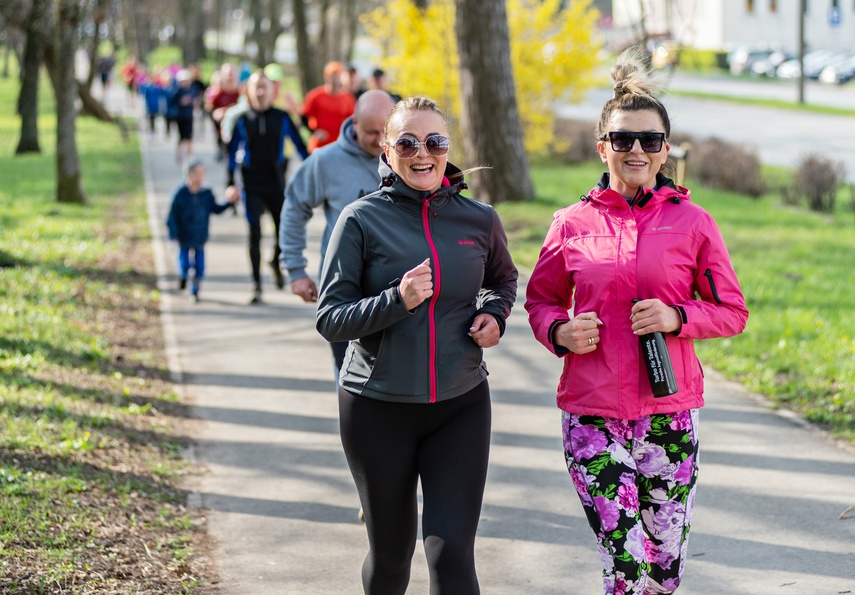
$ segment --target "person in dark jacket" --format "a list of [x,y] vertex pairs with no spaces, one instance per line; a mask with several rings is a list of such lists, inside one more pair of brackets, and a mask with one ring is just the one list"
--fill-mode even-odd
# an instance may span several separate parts
[[179,249],[179,290],[186,289],[190,268],[195,269],[191,289],[191,295],[195,301],[199,301],[199,289],[205,273],[205,254],[204,247],[209,235],[209,220],[211,212],[218,215],[240,199],[237,191],[227,191],[226,195],[229,202],[221,204],[217,202],[211,190],[204,185],[205,168],[201,161],[193,160],[186,164],[186,180],[173,194],[167,221],[169,239],[177,242]]
[[[536,339],[565,362],[556,397],[561,416],[565,462],[595,537],[603,569],[604,595],[668,595],[678,591],[686,559],[698,473],[698,413],[704,402],[703,370],[695,354],[694,340],[737,335],[744,330],[749,314],[723,238],[711,215],[692,202],[689,190],[674,184],[665,174],[671,128],[667,110],[657,96],[663,82],[647,69],[642,51],[625,52],[613,68],[614,96],[605,103],[596,127],[597,151],[609,170],[582,200],[556,212],[527,286],[525,307]],[[652,391],[667,375],[667,367],[647,369],[652,355],[669,353],[674,382],[663,391]],[[642,351],[641,344],[655,338],[660,333],[656,350]]]
[[170,104],[170,109],[177,126],[179,135],[176,151],[176,161],[180,166],[185,159],[189,159],[192,154],[193,128],[194,111],[199,99],[193,86],[189,71],[182,69],[177,72],[176,77],[177,86],[174,90],[169,100]]
[[340,429],[343,446],[364,511],[370,546],[361,574],[365,594],[405,594],[417,535],[417,483],[423,487],[423,538],[433,592],[448,592],[462,595],[479,593],[474,556],[474,542],[485,485],[490,438],[491,406],[483,349],[498,344],[515,299],[518,273],[512,261],[501,222],[493,208],[462,196],[464,172],[447,162],[449,142],[445,117],[434,101],[414,96],[396,104],[385,122],[384,151],[380,158],[381,189],[345,206],[333,230],[324,260],[316,326],[327,341],[349,341],[339,380]]
[[285,138],[288,137],[302,159],[308,158],[308,152],[296,126],[285,111],[272,107],[273,85],[261,70],[251,75],[246,86],[250,109],[238,118],[230,142],[230,151],[228,167],[228,188],[235,188],[235,172],[239,162],[240,166],[247,220],[249,224],[249,252],[252,269],[253,293],[250,304],[261,303],[262,289],[260,267],[262,230],[261,219],[266,211],[272,216],[275,228],[273,256],[269,262],[278,289],[284,289],[285,281],[281,268],[279,243],[280,217],[284,201],[285,179],[288,163],[285,148]]

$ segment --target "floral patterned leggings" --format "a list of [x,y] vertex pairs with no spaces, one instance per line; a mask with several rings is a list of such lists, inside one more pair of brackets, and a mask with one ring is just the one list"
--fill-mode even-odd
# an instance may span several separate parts
[[669,414],[655,414],[635,420],[623,420],[591,416],[578,416],[563,411],[562,420],[565,460],[589,522],[596,536],[603,569],[604,595],[661,595],[674,593],[680,583],[686,556],[698,470],[698,409]]

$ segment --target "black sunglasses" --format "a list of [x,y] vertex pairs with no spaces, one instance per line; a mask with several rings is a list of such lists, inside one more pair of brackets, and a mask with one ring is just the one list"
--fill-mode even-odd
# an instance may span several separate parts
[[619,152],[627,152],[631,151],[636,139],[640,141],[641,150],[647,153],[657,153],[661,151],[665,140],[665,134],[660,132],[640,132],[610,131],[607,136],[610,141],[612,150]]
[[419,153],[419,147],[423,145],[429,154],[433,156],[438,156],[447,155],[449,148],[449,139],[441,135],[434,135],[428,137],[423,143],[411,137],[403,137],[394,142],[392,146],[397,154],[403,158],[413,158]]

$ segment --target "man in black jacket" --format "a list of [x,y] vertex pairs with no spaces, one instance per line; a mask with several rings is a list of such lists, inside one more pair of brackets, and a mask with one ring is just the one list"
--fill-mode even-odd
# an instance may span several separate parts
[[279,264],[280,251],[278,243],[280,216],[284,199],[285,175],[289,161],[285,151],[285,137],[289,138],[302,159],[308,158],[308,152],[296,126],[286,112],[272,106],[273,94],[272,82],[260,70],[249,77],[247,87],[250,109],[238,119],[231,139],[228,169],[228,186],[235,186],[235,172],[239,163],[242,178],[246,215],[249,225],[249,249],[254,287],[251,303],[256,304],[261,302],[262,289],[260,269],[261,219],[265,211],[269,212],[273,219],[275,227],[273,258],[269,261],[278,288],[284,288],[284,277]]

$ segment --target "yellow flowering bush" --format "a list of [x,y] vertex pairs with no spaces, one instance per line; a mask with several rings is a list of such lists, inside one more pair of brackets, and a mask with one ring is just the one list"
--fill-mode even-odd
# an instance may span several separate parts
[[[563,8],[561,0],[506,0],[511,56],[518,105],[524,129],[526,150],[531,154],[541,154],[564,148],[562,140],[555,137],[553,130],[554,116],[553,107],[556,102],[578,99],[597,82],[595,72],[601,43],[596,36],[596,21],[599,15],[588,0],[569,0]],[[368,33],[381,50],[383,67],[387,70],[397,92],[403,95],[426,95],[436,100],[455,119],[460,113],[457,48],[454,30],[455,8],[453,0],[432,0],[426,10],[417,9],[411,0],[390,0],[362,18]]]

